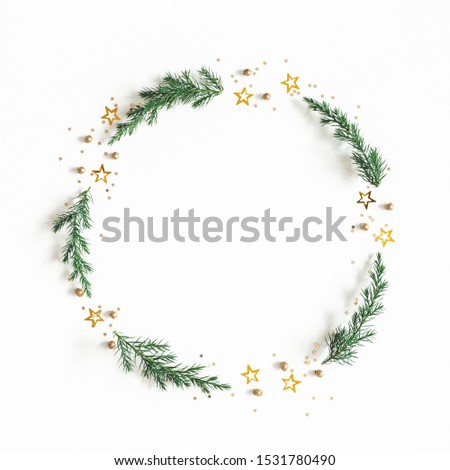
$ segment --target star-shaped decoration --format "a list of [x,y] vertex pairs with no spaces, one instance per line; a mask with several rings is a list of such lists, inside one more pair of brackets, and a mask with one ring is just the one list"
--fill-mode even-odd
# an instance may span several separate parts
[[95,174],[96,178],[95,182],[102,181],[104,181],[106,184],[107,182],[107,177],[112,173],[110,172],[105,171],[104,166],[103,164],[102,164],[99,170],[93,170],[91,171]]
[[89,309],[89,317],[88,317],[83,320],[87,321],[91,321],[92,323],[91,327],[95,327],[98,322],[103,322],[104,320],[101,316],[101,314],[102,310],[94,311],[91,309]]
[[251,365],[247,365],[247,371],[241,374],[243,376],[246,378],[246,383],[248,384],[253,381],[259,382],[257,375],[259,373],[260,369],[252,370],[253,369],[249,366]]
[[282,379],[282,380],[285,384],[283,391],[284,390],[292,390],[295,394],[296,392],[296,386],[302,382],[300,381],[295,380],[294,375],[292,374],[288,377],[290,378]]
[[238,105],[242,103],[244,103],[247,105],[249,105],[249,99],[254,95],[249,93],[246,91],[246,87],[244,87],[241,92],[234,92],[234,93],[238,98],[238,102],[237,100],[236,105]]
[[388,242],[395,242],[395,240],[391,237],[393,230],[386,231],[382,228],[380,228],[380,234],[375,238],[375,242],[376,241],[380,240],[384,248]]
[[101,115],[101,119],[107,119],[109,123],[109,125],[112,125],[115,120],[120,120],[120,118],[117,114],[118,110],[118,108],[115,108],[112,110],[105,106],[106,113],[102,116]]
[[297,80],[299,79],[298,75],[297,77],[292,77],[288,72],[286,80],[280,83],[286,86],[286,92],[288,93],[293,89],[300,89],[298,85],[297,84]]
[[368,193],[365,193],[359,192],[360,196],[360,199],[356,202],[363,204],[366,210],[368,209],[368,205],[371,203],[376,202],[376,200],[372,199],[371,195],[371,191],[368,191]]

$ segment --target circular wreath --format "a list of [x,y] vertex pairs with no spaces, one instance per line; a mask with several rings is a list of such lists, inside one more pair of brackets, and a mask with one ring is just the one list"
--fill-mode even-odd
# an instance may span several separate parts
[[[138,367],[144,377],[152,380],[159,389],[166,390],[169,384],[179,388],[197,387],[207,395],[214,390],[228,390],[230,386],[220,381],[218,377],[203,374],[205,366],[198,364],[187,366],[181,365],[166,342],[139,337],[131,337],[114,330],[113,337],[106,345],[118,355],[120,367],[127,373]],[[160,112],[181,104],[188,104],[195,109],[204,107],[224,91],[221,78],[208,68],[202,67],[195,76],[189,70],[177,74],[167,73],[156,87],[142,89],[139,94],[142,101],[137,105],[131,104],[123,122],[119,122],[107,144],[112,145],[125,137],[133,134],[141,123],[155,126]],[[372,340],[376,334],[371,321],[383,311],[383,297],[388,285],[385,276],[385,267],[381,253],[377,252],[373,262],[373,268],[370,272],[370,284],[361,291],[362,302],[357,307],[347,324],[336,327],[326,338],[328,353],[322,363],[353,364],[359,347]],[[92,288],[89,278],[94,268],[85,258],[91,251],[84,231],[93,228],[89,209],[93,202],[90,187],[75,197],[70,207],[55,218],[52,228],[54,234],[66,228],[66,242],[62,250],[62,262],[70,266],[69,280],[80,282],[75,291],[76,296],[92,298]],[[302,100],[310,110],[319,114],[321,124],[334,127],[333,137],[348,144],[351,150],[350,157],[359,176],[373,187],[378,187],[386,176],[387,166],[378,149],[366,143],[356,122],[350,120],[347,114],[324,100],[320,101],[306,96]],[[300,95],[299,77],[288,75],[281,83],[290,95]],[[111,126],[121,120],[117,105],[111,108],[105,107],[106,113],[100,117]],[[251,98],[255,96],[244,88],[233,93],[237,98],[236,105],[248,106]],[[93,327],[104,320],[101,309],[89,309],[89,315],[86,319]],[[243,375],[248,383],[258,381],[257,374],[259,370],[248,365]],[[102,164],[99,170],[93,170],[91,174],[99,181],[107,182],[108,173]],[[377,239],[384,245],[393,241],[392,232],[382,229]],[[367,210],[369,203],[375,202],[370,192],[360,194],[360,202]],[[284,380],[285,388],[294,391],[298,382],[292,375]],[[241,74],[247,78],[255,73],[246,68]],[[286,361],[278,364],[284,372],[289,368]],[[270,93],[262,93],[259,98],[270,101]],[[93,141],[93,136],[87,135],[83,140],[88,144]],[[323,370],[313,370],[314,374],[320,378],[323,374]],[[118,311],[109,311],[112,320],[118,316]],[[384,208],[392,211],[393,203],[387,203]],[[120,158],[116,151],[109,155],[114,159]],[[77,169],[80,174],[85,172],[84,166]],[[367,224],[362,223],[359,228],[367,230]],[[263,391],[256,389],[253,394],[260,395]],[[316,343],[315,350],[321,346]]]

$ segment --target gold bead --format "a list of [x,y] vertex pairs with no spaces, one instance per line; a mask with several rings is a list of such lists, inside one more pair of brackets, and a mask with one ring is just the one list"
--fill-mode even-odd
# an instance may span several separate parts
[[314,370],[314,374],[318,377],[321,377],[319,378],[323,377],[324,373],[322,370]]
[[109,314],[110,317],[114,319],[116,319],[118,315],[117,311],[111,311]]
[[279,366],[281,370],[286,371],[288,368],[289,367],[287,362],[285,361],[281,362],[280,362]]
[[77,168],[77,172],[80,174],[84,174],[86,170],[84,169],[86,168],[81,166]]
[[244,69],[242,73],[244,74],[242,75],[248,76],[252,75],[252,70],[251,70],[247,68],[248,69]]
[[119,153],[117,152],[113,152],[111,155],[112,158],[116,160],[119,158]]
[[260,389],[254,389],[253,392],[254,395],[259,397],[260,396],[264,395],[263,394],[263,391]]
[[365,223],[361,223],[360,226],[361,229],[365,231],[369,230],[369,224]]
[[84,139],[86,143],[91,143],[93,141],[93,137],[90,135],[85,136],[85,139]]
[[385,209],[391,211],[389,210],[393,210],[394,206],[393,203],[388,203],[385,205]]
[[265,100],[270,100],[271,98],[271,97],[270,93],[267,93],[267,92],[263,94],[262,97]]
[[84,291],[80,288],[76,288],[75,290],[75,294],[79,297],[82,297],[84,295]]
[[116,345],[115,341],[112,340],[108,342],[107,345],[109,349],[113,349],[117,346]]

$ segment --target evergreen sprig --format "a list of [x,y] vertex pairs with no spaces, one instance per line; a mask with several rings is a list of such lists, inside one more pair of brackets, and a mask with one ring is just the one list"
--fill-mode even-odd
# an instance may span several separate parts
[[143,104],[130,109],[127,114],[127,121],[123,123],[118,123],[115,133],[108,142],[109,146],[118,141],[123,137],[134,133],[138,125],[144,121],[149,125],[156,124],[159,112],[164,109],[169,109],[178,104],[191,104],[192,108],[196,109],[205,106],[215,97],[221,94],[223,90],[221,79],[206,67],[202,67],[198,72],[198,78],[192,78],[190,71],[184,71],[179,74],[167,73],[161,82],[154,88],[145,88],[138,93],[143,100]]
[[129,337],[117,332],[113,332],[117,342],[116,351],[119,355],[119,363],[122,369],[126,372],[130,372],[136,367],[140,370],[143,377],[153,380],[158,388],[163,390],[167,390],[167,385],[171,384],[178,388],[184,389],[193,386],[200,388],[204,393],[209,393],[213,390],[226,390],[230,389],[230,385],[220,383],[217,376],[200,376],[199,373],[206,367],[198,364],[188,366],[184,366],[178,363],[176,355],[171,352],[169,344],[160,341],[156,341],[148,339],[134,338]]
[[88,240],[83,236],[83,231],[92,228],[92,222],[90,216],[90,205],[93,201],[89,188],[82,192],[75,198],[72,206],[65,212],[57,216],[52,226],[52,230],[55,234],[65,228],[67,229],[67,236],[66,243],[62,251],[62,259],[63,263],[71,265],[71,273],[69,279],[72,281],[78,279],[84,292],[90,299],[92,294],[91,284],[87,276],[93,272],[92,266],[85,260],[84,256],[90,253]]
[[357,349],[363,346],[368,342],[372,342],[376,334],[370,322],[377,316],[383,312],[384,306],[382,302],[384,294],[388,287],[388,283],[385,279],[385,267],[381,253],[377,253],[373,269],[370,274],[371,282],[370,286],[361,290],[362,303],[353,314],[351,319],[347,326],[339,326],[327,337],[328,355],[322,364],[335,362],[341,364],[352,364],[357,357]]
[[334,137],[350,145],[353,149],[351,158],[357,169],[357,173],[363,180],[376,187],[378,187],[385,176],[387,165],[377,148],[367,144],[362,136],[358,125],[354,122],[350,122],[348,116],[338,108],[333,108],[325,101],[320,102],[310,97],[304,97],[303,99],[308,105],[311,110],[319,112],[322,125],[330,125],[334,127]]

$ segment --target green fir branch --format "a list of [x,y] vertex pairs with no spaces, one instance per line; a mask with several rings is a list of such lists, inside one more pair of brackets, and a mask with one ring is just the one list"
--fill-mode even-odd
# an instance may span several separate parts
[[372,342],[376,334],[371,324],[372,320],[384,311],[384,306],[382,300],[389,283],[385,279],[385,267],[381,253],[377,253],[373,269],[370,274],[371,282],[370,286],[361,290],[362,303],[354,313],[347,326],[339,326],[327,337],[328,355],[322,364],[335,362],[341,364],[352,364],[357,357],[357,350],[366,344]]
[[141,371],[141,375],[146,378],[154,381],[157,387],[163,390],[167,390],[167,385],[171,384],[178,388],[184,389],[195,385],[205,393],[209,393],[213,390],[226,390],[230,389],[230,385],[220,383],[218,377],[214,376],[199,376],[200,372],[206,368],[204,366],[196,364],[189,366],[184,366],[178,363],[176,357],[170,350],[170,346],[166,343],[159,341],[153,341],[149,339],[134,338],[128,337],[118,332],[114,332],[114,336],[117,340],[116,351],[119,355],[119,364],[125,372],[129,372],[137,368]]
[[92,228],[92,222],[90,216],[90,205],[93,201],[89,188],[82,192],[75,198],[72,206],[65,212],[57,216],[52,226],[52,230],[55,234],[65,228],[67,229],[67,234],[66,243],[62,251],[62,259],[63,263],[71,265],[71,272],[69,280],[73,281],[78,279],[84,292],[90,299],[92,294],[91,285],[88,277],[93,271],[92,266],[85,260],[84,256],[90,254],[89,243],[83,234],[84,230]]
[[325,101],[320,102],[310,97],[304,97],[303,99],[308,105],[311,110],[318,112],[321,116],[321,125],[330,125],[334,127],[334,137],[348,144],[352,147],[352,153],[351,158],[357,169],[357,173],[363,180],[376,187],[378,187],[385,176],[387,166],[386,161],[382,158],[378,149],[366,143],[360,132],[359,126],[355,123],[350,121],[346,113],[342,112],[339,108],[333,108]]
[[192,108],[196,109],[205,106],[215,97],[219,95],[223,92],[223,87],[220,78],[207,68],[203,67],[198,72],[198,78],[192,78],[190,71],[184,71],[179,74],[167,73],[159,84],[154,88],[144,88],[139,94],[144,104],[132,108],[128,111],[126,121],[118,124],[115,133],[107,143],[111,145],[118,141],[123,137],[134,133],[139,124],[145,122],[151,126],[156,124],[160,110],[169,109],[178,104],[191,104]]

